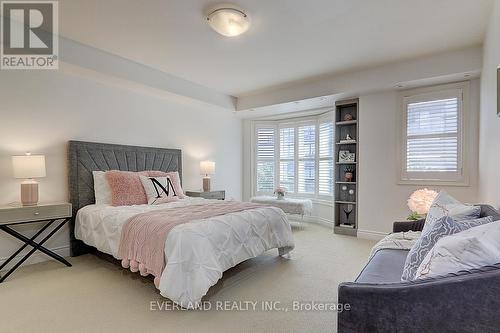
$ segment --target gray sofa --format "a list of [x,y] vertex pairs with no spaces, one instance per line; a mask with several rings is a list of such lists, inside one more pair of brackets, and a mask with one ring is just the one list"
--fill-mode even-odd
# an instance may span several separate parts
[[[462,332],[500,332],[500,263],[469,271],[463,271],[437,278],[432,278],[411,282],[401,282],[402,271],[408,251],[383,249],[377,252],[364,268],[355,281],[340,284],[338,290],[338,304],[349,304],[350,309],[338,313],[338,333],[355,332]],[[393,232],[422,230],[424,220],[413,222],[396,222],[393,227]],[[487,205],[481,205],[481,216],[493,216],[495,220],[500,220],[500,212]]]

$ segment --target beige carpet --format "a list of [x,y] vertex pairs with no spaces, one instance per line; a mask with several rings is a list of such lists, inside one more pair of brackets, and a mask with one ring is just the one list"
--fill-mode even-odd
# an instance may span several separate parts
[[[337,302],[337,284],[353,279],[364,265],[373,242],[332,234],[331,230],[317,225],[306,224],[302,229],[294,229],[296,247],[289,260],[277,257],[277,250],[270,251],[258,258],[247,261],[225,273],[223,279],[209,291],[207,300],[212,307],[211,311],[151,310],[151,303],[170,306],[157,292],[152,283],[91,255],[69,259],[75,266],[67,268],[53,261],[27,266],[16,272],[4,283],[0,284],[0,332],[7,332],[324,332],[336,331],[336,313],[332,311],[293,311],[293,301]],[[242,304],[241,311],[224,311],[213,309],[218,305],[230,306]],[[265,311],[260,308],[267,302],[280,301],[280,303],[269,303],[279,310]],[[255,312],[252,305],[249,301],[257,302]]]

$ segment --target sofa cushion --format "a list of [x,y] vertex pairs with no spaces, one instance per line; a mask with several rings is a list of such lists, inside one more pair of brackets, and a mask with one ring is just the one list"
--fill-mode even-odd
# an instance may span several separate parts
[[438,241],[443,237],[457,233],[476,226],[489,223],[493,221],[492,217],[487,217],[465,221],[456,221],[450,217],[446,216],[434,223],[430,229],[424,229],[421,236],[411,249],[406,260],[401,278],[402,281],[408,281],[414,279],[418,268],[425,257]]
[[466,271],[473,269],[496,264],[500,262],[500,225],[500,221],[495,222],[471,228],[453,235],[441,238],[423,260],[416,273],[416,279],[440,276],[465,270]]
[[430,229],[437,221],[446,216],[452,217],[455,221],[476,219],[480,217],[481,207],[472,205],[467,205],[463,204],[444,191],[440,191],[438,195],[435,198],[426,217],[426,220],[422,231],[424,232]]
[[355,282],[360,283],[371,283],[375,284],[386,283],[400,283],[405,261],[408,254],[408,250],[392,249],[383,249],[378,251],[377,251],[359,275]]

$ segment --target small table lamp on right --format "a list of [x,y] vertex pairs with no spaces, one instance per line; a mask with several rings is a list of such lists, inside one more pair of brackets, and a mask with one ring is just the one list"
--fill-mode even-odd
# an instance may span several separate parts
[[200,164],[200,173],[204,176],[203,179],[203,192],[209,192],[210,190],[210,175],[213,175],[215,172],[215,162],[211,161],[201,161]]

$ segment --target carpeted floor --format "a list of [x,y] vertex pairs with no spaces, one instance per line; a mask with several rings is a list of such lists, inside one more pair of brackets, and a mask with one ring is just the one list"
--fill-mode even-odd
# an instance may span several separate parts
[[[75,265],[70,269],[52,261],[24,267],[0,285],[0,332],[230,332],[336,332],[336,313],[332,311],[317,311],[297,310],[297,303],[305,309],[311,301],[333,303],[337,302],[337,287],[340,282],[354,279],[365,263],[370,249],[374,242],[332,234],[331,230],[318,225],[308,224],[295,230],[296,248],[289,259],[278,257],[277,250],[270,251],[258,258],[249,260],[226,272],[222,280],[210,290],[204,306],[211,310],[197,311],[171,310],[172,304],[161,297],[151,282],[91,255],[69,259]],[[275,310],[265,310],[266,306]]]

